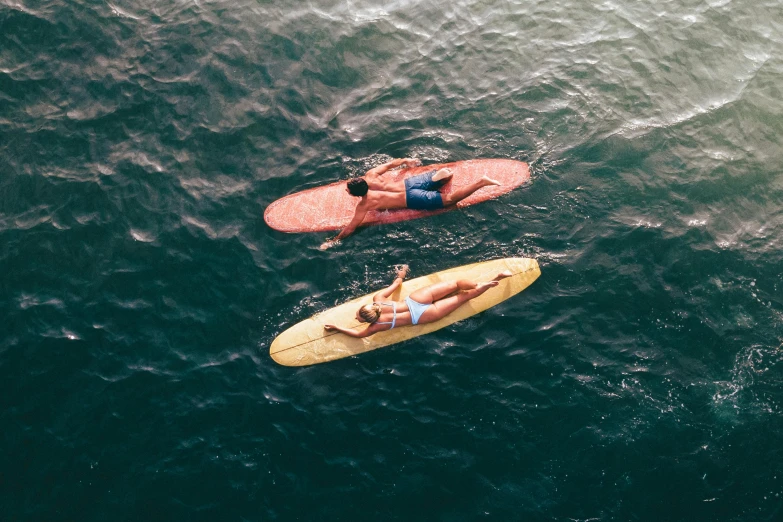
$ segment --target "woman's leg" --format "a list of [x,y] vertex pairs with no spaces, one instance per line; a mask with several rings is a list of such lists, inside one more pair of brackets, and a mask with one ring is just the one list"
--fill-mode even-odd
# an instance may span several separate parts
[[464,291],[457,294],[435,302],[421,315],[418,324],[428,323],[436,321],[451,313],[464,303],[482,294],[491,288],[500,284],[496,281],[478,284],[474,289]]
[[435,301],[420,317],[418,324],[433,322],[439,320],[455,310],[464,303],[481,295],[492,287],[498,286],[500,280],[514,275],[509,271],[505,271],[500,273],[489,282],[473,283],[467,280],[460,280],[472,285],[472,288],[466,289],[455,295]]
[[427,304],[432,303],[458,291],[463,290],[468,290],[476,288],[476,283],[466,279],[461,280],[437,283],[417,290],[410,294],[410,298],[422,304]]

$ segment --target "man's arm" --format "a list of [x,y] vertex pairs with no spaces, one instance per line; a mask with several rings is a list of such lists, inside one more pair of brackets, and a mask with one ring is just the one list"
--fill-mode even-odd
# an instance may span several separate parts
[[356,228],[360,225],[369,210],[366,201],[362,201],[356,206],[355,213],[352,219],[349,223],[338,235],[322,244],[320,248],[322,250],[329,248],[341,240],[354,232]]
[[382,299],[387,299],[400,285],[403,281],[407,274],[409,269],[408,265],[402,265],[397,271],[396,277],[392,284],[383,290],[374,295],[373,300],[374,301]]
[[389,170],[400,166],[404,164],[409,168],[416,166],[421,164],[420,160],[413,158],[403,158],[401,159],[396,159],[371,169],[365,173],[365,177],[377,177],[385,173]]

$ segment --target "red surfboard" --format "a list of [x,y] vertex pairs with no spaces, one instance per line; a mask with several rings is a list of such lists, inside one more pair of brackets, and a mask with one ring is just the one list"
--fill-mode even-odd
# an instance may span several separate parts
[[[531,177],[528,164],[514,160],[500,159],[479,159],[442,164],[435,164],[405,169],[387,171],[383,176],[395,180],[400,180],[435,169],[450,168],[454,176],[440,191],[445,194],[476,181],[486,175],[498,181],[502,185],[483,187],[453,206],[436,210],[397,209],[368,212],[361,226],[391,223],[437,214],[456,208],[462,208],[494,198],[509,192],[528,181]],[[288,195],[270,204],[265,211],[264,219],[271,228],[288,233],[334,231],[346,227],[353,216],[358,200],[346,192],[346,180]]]

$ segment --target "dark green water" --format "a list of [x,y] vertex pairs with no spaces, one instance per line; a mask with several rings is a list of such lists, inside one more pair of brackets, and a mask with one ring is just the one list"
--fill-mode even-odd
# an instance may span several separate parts
[[[783,307],[781,278],[783,237],[783,7],[780,2],[747,0],[396,2],[129,2],[0,0],[0,453],[0,520],[56,520],[369,520],[746,521],[783,519]],[[537,257],[543,274],[529,290],[493,309],[432,335],[346,360],[300,369],[277,366],[268,356],[269,343],[283,330],[314,313],[389,283],[394,263],[408,262],[415,276],[505,255]],[[390,157],[417,156],[427,163],[487,157],[519,159],[531,163],[533,183],[493,202],[423,220],[367,229],[326,253],[317,249],[326,234],[284,235],[267,228],[261,214],[271,201],[297,190],[349,177]]]

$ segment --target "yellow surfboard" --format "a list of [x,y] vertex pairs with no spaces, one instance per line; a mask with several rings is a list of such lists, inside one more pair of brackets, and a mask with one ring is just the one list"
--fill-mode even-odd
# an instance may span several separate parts
[[504,270],[510,270],[514,276],[501,280],[498,286],[465,303],[449,315],[433,323],[405,326],[377,333],[366,338],[354,338],[339,332],[326,332],[323,327],[327,323],[349,328],[365,328],[365,324],[359,323],[355,317],[358,308],[371,301],[377,291],[355,299],[320,313],[295,325],[282,333],[274,340],[270,348],[270,355],[277,363],[287,366],[305,366],[331,361],[384,347],[435,331],[472,316],[494,306],[525,289],[539,277],[540,271],[537,260],[525,258],[506,258],[462,266],[406,281],[392,295],[390,299],[400,301],[417,289],[439,282],[466,279],[477,281],[488,281]]

